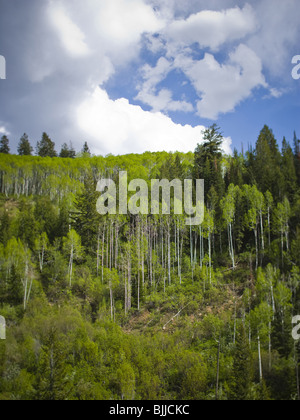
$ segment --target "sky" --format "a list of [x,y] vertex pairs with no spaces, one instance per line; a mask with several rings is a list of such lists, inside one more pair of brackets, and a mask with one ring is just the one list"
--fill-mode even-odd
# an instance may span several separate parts
[[93,155],[140,153],[147,151],[193,151],[203,138],[203,130],[216,122],[224,136],[223,151],[230,154],[234,149],[247,150],[250,145],[254,146],[260,131],[266,123],[271,127],[280,145],[284,135],[291,142],[295,131],[300,134],[300,79],[292,78],[293,57],[300,55],[300,4],[298,0],[85,0],[0,0],[0,54],[6,61],[6,79],[0,80],[0,135],[7,134],[10,140],[12,152],[16,152],[19,139],[26,132],[34,147],[44,131],[51,137],[59,151],[62,144],[71,142],[78,152],[87,140]]

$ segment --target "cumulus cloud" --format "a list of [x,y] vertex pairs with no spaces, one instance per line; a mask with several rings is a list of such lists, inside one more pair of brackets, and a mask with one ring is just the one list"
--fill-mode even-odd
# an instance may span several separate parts
[[219,11],[205,10],[190,16],[186,19],[176,20],[166,28],[165,33],[167,39],[182,45],[197,43],[202,48],[208,47],[213,50],[218,49],[226,43],[242,39],[247,35],[254,32],[257,27],[257,23],[251,6],[247,5],[242,9],[236,7],[231,9]]
[[143,67],[141,71],[144,81],[140,88],[136,99],[150,106],[154,112],[163,111],[165,112],[170,111],[192,112],[194,109],[191,103],[184,100],[173,100],[172,93],[169,89],[164,88],[157,91],[156,86],[162,81],[163,81],[173,68],[172,63],[162,56],[158,61],[156,66],[152,67],[147,64]]
[[65,49],[71,56],[79,58],[90,54],[91,52],[85,40],[85,35],[81,30],[70,18],[66,13],[62,6],[55,3],[51,2],[49,8],[49,17],[50,21],[54,28],[57,32],[62,43]]
[[208,118],[213,120],[217,118],[220,113],[225,113],[233,111],[236,106],[243,100],[250,96],[253,89],[261,86],[267,88],[267,84],[262,73],[262,66],[261,61],[253,51],[241,43],[229,56],[228,62],[224,64],[220,64],[213,55],[207,53],[203,60],[198,61],[185,57],[178,57],[175,64],[184,71],[191,81],[201,98],[197,104],[198,113],[201,117]]
[[[111,100],[105,91],[99,87],[77,108],[77,118],[80,129],[84,132],[88,134],[93,148],[97,153],[104,154],[110,153],[117,154],[122,154],[130,152],[135,153],[140,153],[144,151],[180,151],[184,152],[193,151],[198,143],[203,140],[202,132],[205,128],[202,126],[193,127],[189,125],[183,126],[175,123],[168,117],[159,112],[149,112],[145,111],[139,106],[131,105],[128,100],[124,98],[116,100]],[[226,145],[227,151],[230,151],[230,144],[227,138]]]
[[8,135],[10,134],[8,130],[3,126],[0,125],[0,135]]
[[[1,54],[5,55],[8,65],[8,77],[1,92],[1,128],[5,127],[16,137],[27,131],[31,138],[37,141],[43,131],[47,131],[60,144],[71,139],[77,148],[84,139],[94,144],[94,153],[123,153],[148,149],[191,150],[200,137],[201,119],[198,127],[184,126],[174,123],[169,116],[173,111],[197,114],[201,118],[215,119],[221,114],[233,111],[240,103],[254,94],[256,88],[263,88],[262,97],[280,98],[286,91],[285,84],[272,85],[272,77],[290,78],[290,57],[298,53],[296,49],[299,32],[298,16],[299,0],[253,0],[250,7],[246,0],[191,0],[184,2],[177,0],[79,0],[46,0],[42,2],[37,0],[1,2],[0,31]],[[120,88],[116,89],[118,100],[110,100],[104,85],[114,77]],[[125,76],[132,80],[130,95],[122,91]],[[176,83],[168,84],[168,76],[177,70],[179,76]],[[151,108],[151,113],[131,104],[137,100]],[[187,94],[181,89],[183,81],[188,84]],[[231,145],[228,138],[227,149]]]

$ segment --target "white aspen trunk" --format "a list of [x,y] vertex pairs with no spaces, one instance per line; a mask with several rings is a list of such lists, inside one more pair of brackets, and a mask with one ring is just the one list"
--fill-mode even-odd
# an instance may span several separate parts
[[27,298],[28,280],[28,262],[27,259],[25,264],[24,279],[24,295],[23,304],[24,310],[26,310],[27,304]]
[[32,287],[33,281],[33,277],[31,276],[30,280],[30,284],[29,289],[27,295],[27,299],[26,303],[28,304],[30,297]]
[[106,268],[110,267],[109,266],[109,224],[107,227],[106,247]]
[[109,268],[111,271],[112,267],[112,257],[113,251],[112,247],[113,243],[112,237],[113,239],[113,225],[114,224],[110,223],[109,235],[110,237],[109,254]]
[[269,249],[271,245],[271,235],[270,220],[270,207],[268,207],[268,239]]
[[110,286],[109,284],[110,290],[110,299],[111,315],[111,319],[113,322],[114,317],[113,308],[113,297],[112,284],[110,280]]
[[177,258],[178,266],[178,276],[180,279],[180,285],[181,283],[181,277],[180,260],[180,229],[179,224],[178,222],[178,226],[177,228],[178,232],[177,249],[178,254]]
[[210,285],[212,282],[212,268],[211,253],[211,235],[209,232],[208,236],[209,250],[209,262],[210,278]]
[[174,233],[175,241],[175,245],[174,260],[176,264],[177,261],[177,228],[176,221],[174,218]]
[[192,226],[190,226],[190,256],[191,262],[192,272],[193,270],[193,247],[192,232]]
[[259,263],[258,258],[258,237],[257,226],[254,230],[255,239],[256,253],[256,271],[258,268]]
[[282,261],[282,266],[284,262],[283,254],[284,244],[283,237],[283,233],[281,229],[281,247]]
[[118,267],[119,250],[119,226],[118,221],[116,225],[115,235],[115,239],[116,243],[115,248],[115,269],[119,268]]
[[97,265],[96,269],[97,277],[99,276],[100,258],[100,227],[99,227],[97,239]]
[[151,226],[149,223],[147,227],[148,239],[148,254],[147,252],[148,258],[148,281],[151,287],[152,285],[152,251],[151,234]]
[[128,310],[132,309],[131,308],[131,301],[132,297],[131,294],[132,290],[131,275],[131,263],[130,259],[131,257],[129,254],[128,267]]
[[202,252],[202,227],[200,224],[199,228],[200,238],[200,242],[199,240],[200,244],[199,246],[200,248],[199,250],[200,254],[200,265],[201,269],[203,265]]
[[287,252],[289,252],[289,228],[287,223],[285,231],[286,240],[286,244]]
[[170,234],[170,223],[168,220],[168,233],[167,231],[168,237],[167,241],[168,245],[168,280],[170,286],[171,284],[171,251]]
[[237,315],[237,308],[236,301],[235,299],[235,303],[234,318],[234,329],[233,344],[237,343],[236,342],[236,331]]
[[262,364],[261,353],[261,348],[260,337],[258,334],[258,350],[259,366],[259,372],[260,382],[262,382],[263,378]]
[[137,239],[138,257],[138,265],[137,269],[138,273],[138,312],[140,309],[140,269],[141,251],[141,242],[140,244],[141,238],[141,232],[140,221],[138,221],[138,230]]
[[125,294],[124,300],[125,312],[125,316],[127,315],[128,309],[128,297],[127,282],[126,269],[124,269],[124,278]]
[[234,270],[235,268],[235,260],[233,244],[232,229],[232,225],[230,222],[228,226],[229,232],[229,243],[230,253],[232,260],[232,264]]
[[142,262],[141,260],[142,274],[142,284],[144,290],[145,284],[145,277],[144,260],[144,252],[145,254],[144,247],[144,227],[142,224],[142,241],[141,252],[141,256]]
[[105,243],[105,225],[103,226],[102,241],[102,274],[101,272],[102,276],[102,285],[104,282],[104,259]]
[[272,343],[271,339],[272,325],[270,320],[269,325],[269,370],[271,373],[272,365]]
[[272,305],[273,315],[274,313],[273,317],[275,316],[276,310],[275,304],[274,293],[272,282],[270,280],[270,289],[271,295]]
[[195,237],[194,250],[194,267],[196,267],[197,261],[197,251],[198,239],[198,235],[199,234],[195,233]]
[[72,285],[72,281],[73,267],[74,251],[74,246],[72,245],[71,249],[69,265],[69,284],[71,288]]
[[263,252],[265,248],[264,237],[264,231],[263,222],[262,211],[260,211],[260,223],[261,231],[262,247]]

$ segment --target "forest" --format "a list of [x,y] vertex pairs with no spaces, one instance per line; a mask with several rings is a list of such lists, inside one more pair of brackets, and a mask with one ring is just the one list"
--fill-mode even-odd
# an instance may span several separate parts
[[[0,340],[0,400],[300,400],[299,368],[300,346],[292,337],[293,317],[300,314],[300,143],[296,133],[290,140],[284,138],[280,147],[271,129],[266,125],[247,152],[235,150],[232,156],[224,155],[221,150],[223,137],[219,128],[214,124],[204,132],[204,141],[188,154],[163,152],[121,156],[92,156],[86,142],[80,154],[65,143],[59,155],[55,150],[55,144],[45,132],[36,148],[36,156],[26,134],[19,140],[18,155],[10,154],[9,139],[3,135],[0,144],[0,315],[6,319],[6,340]],[[96,187],[99,179],[111,179],[118,184],[119,171],[128,171],[128,180],[143,179],[150,185],[151,179],[205,179],[205,216],[201,226],[186,226],[184,215],[98,215],[95,205],[99,196]]]

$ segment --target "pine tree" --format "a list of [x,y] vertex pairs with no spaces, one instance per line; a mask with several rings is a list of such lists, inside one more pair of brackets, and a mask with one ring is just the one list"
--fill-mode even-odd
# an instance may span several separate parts
[[280,166],[281,160],[281,156],[276,139],[272,131],[268,126],[264,126],[258,138],[254,154],[255,158],[254,163],[253,173],[259,190],[264,193],[269,190],[273,195],[273,197],[278,198],[280,197],[283,189],[283,177]]
[[247,338],[244,324],[241,324],[238,331],[236,344],[234,353],[233,366],[232,382],[231,393],[231,399],[236,400],[245,400],[249,399],[250,395],[250,390],[253,374],[251,364],[252,366],[252,360],[250,346]]
[[222,157],[221,146],[223,141],[223,137],[218,126],[215,124],[203,132],[204,143],[198,145],[195,151],[194,158],[194,175],[196,179],[205,179],[205,184],[206,198],[211,188],[214,187],[220,198],[223,193],[225,185],[222,175]]
[[24,134],[21,138],[18,147],[18,154],[21,156],[31,156],[33,151],[33,149],[29,141],[28,136],[25,132]]
[[284,181],[284,190],[287,195],[289,199],[292,199],[297,189],[297,177],[295,165],[295,161],[292,149],[290,145],[284,137],[282,145],[282,165],[281,163],[283,177]]
[[40,400],[47,400],[49,401],[62,400],[66,399],[71,389],[71,385],[67,373],[67,364],[66,362],[67,352],[58,334],[53,327],[40,350],[36,378],[36,382],[37,398]]
[[3,135],[0,141],[0,153],[4,154],[8,154],[10,153],[9,140],[7,136],[5,135]]
[[84,155],[88,155],[90,156],[91,154],[90,149],[87,142],[85,142],[83,147],[82,152]]
[[57,157],[57,153],[55,150],[55,144],[45,132],[44,132],[42,136],[42,140],[41,141],[37,143],[37,152],[38,156],[43,157],[49,157],[54,158],[52,157]]
[[296,173],[298,184],[300,181],[300,141],[297,137],[296,132],[294,132],[294,157]]
[[62,146],[61,151],[59,157],[64,158],[75,158],[76,154],[76,153],[71,143],[69,147],[65,142]]
[[96,192],[96,184],[91,172],[86,177],[84,181],[84,188],[82,193],[77,195],[75,202],[75,211],[71,215],[73,222],[74,227],[80,235],[82,239],[82,242],[85,247],[90,248],[94,242],[97,235],[100,218],[99,214],[97,212],[96,204],[100,194]]

